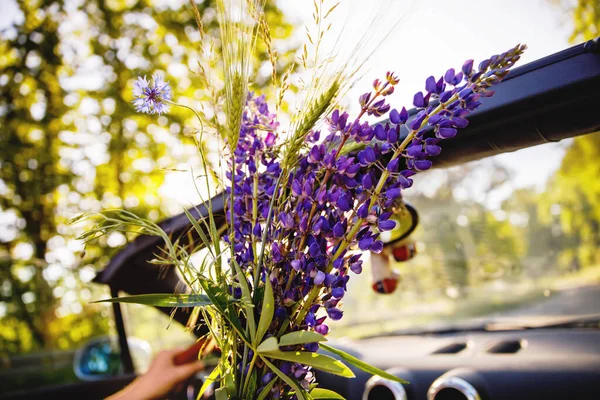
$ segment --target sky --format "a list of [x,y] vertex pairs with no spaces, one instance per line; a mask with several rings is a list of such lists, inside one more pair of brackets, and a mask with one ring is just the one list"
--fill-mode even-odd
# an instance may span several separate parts
[[[424,89],[424,80],[431,75],[440,76],[450,67],[459,68],[466,59],[473,59],[477,62],[494,54],[500,53],[519,43],[526,43],[528,48],[519,63],[519,66],[572,46],[567,40],[573,29],[571,17],[550,0],[425,0],[408,1],[404,0],[343,0],[349,9],[358,10],[349,16],[344,9],[332,13],[333,26],[351,24],[358,28],[350,30],[362,34],[360,21],[369,20],[373,12],[384,22],[376,26],[392,26],[390,22],[402,18],[402,22],[396,27],[372,56],[366,65],[364,77],[348,94],[349,99],[357,99],[359,95],[369,90],[372,80],[383,75],[389,70],[396,72],[401,81],[391,100],[396,104],[410,104],[414,93]],[[513,171],[514,175],[509,184],[492,193],[475,193],[491,208],[496,208],[515,188],[530,186],[542,189],[550,176],[559,166],[569,141],[563,141],[496,156],[494,160]],[[300,24],[310,25],[312,21],[312,7],[307,7],[308,1],[279,1],[288,16]],[[365,4],[369,5],[371,12],[365,13]]]
[[[440,76],[450,67],[459,68],[466,59],[472,58],[478,61],[506,50],[518,43],[527,43],[528,49],[519,64],[521,65],[569,47],[568,38],[572,29],[571,18],[550,0],[430,0],[342,0],[341,5],[328,17],[333,27],[326,37],[323,53],[327,53],[332,48],[341,55],[348,53],[361,38],[365,41],[357,52],[361,54],[373,53],[363,68],[362,77],[348,93],[346,99],[350,111],[354,110],[358,95],[369,90],[372,80],[390,70],[399,75],[401,81],[391,100],[397,106],[410,104],[414,93],[423,89],[425,79],[430,75]],[[496,161],[512,170],[514,175],[509,184],[494,193],[476,193],[491,208],[497,208],[515,187],[536,186],[539,190],[560,164],[567,142],[536,147],[495,157]],[[160,192],[167,202],[188,205],[197,201],[189,174],[170,174]],[[295,40],[305,41],[304,26],[312,30],[312,2],[280,0],[278,2],[290,21],[298,26]],[[0,19],[0,29],[7,27],[18,15],[14,0],[0,0],[0,10],[4,18]],[[191,187],[189,196],[181,196],[181,187]],[[325,0],[325,7],[336,3]],[[340,40],[335,42],[341,32]]]
[[[394,96],[401,102],[409,102],[414,92],[423,89],[425,79],[430,75],[441,75],[451,66],[460,67],[466,59],[480,60],[508,49],[519,43],[527,43],[528,50],[520,61],[521,65],[571,46],[567,40],[573,30],[571,19],[549,0],[451,0],[342,0],[342,5],[332,13],[333,26],[343,26],[354,22],[358,26],[370,17],[372,13],[363,16],[363,10],[368,7],[374,9],[378,20],[383,19],[384,27],[377,22],[376,30],[387,32],[396,20],[402,19],[372,56],[366,66],[368,70],[364,82],[359,83],[355,93],[363,93],[372,80],[371,76],[380,76],[389,70],[395,71],[401,78],[400,91]],[[280,5],[292,21],[311,26],[312,7],[308,7],[309,1],[279,1]],[[359,27],[346,30],[351,37],[364,34]],[[342,6],[356,10],[349,17]]]

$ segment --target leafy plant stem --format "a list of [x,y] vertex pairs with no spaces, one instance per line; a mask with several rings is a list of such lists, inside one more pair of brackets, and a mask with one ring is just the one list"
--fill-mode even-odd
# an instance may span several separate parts
[[258,354],[255,350],[249,366],[242,388],[242,390],[241,394],[245,393],[248,386],[249,380],[253,370]]
[[[269,209],[262,236],[262,244],[260,256],[256,267],[260,274],[264,260],[264,255],[267,243],[267,239],[270,225],[272,220],[275,201],[284,172],[283,170],[275,185],[275,189],[269,205]],[[257,303],[257,289],[254,292],[254,303]]]
[[[234,196],[235,174],[235,170],[236,166],[235,161],[235,156],[232,148],[231,167],[231,178],[232,186],[230,191],[229,208],[230,217],[229,226],[229,243],[230,247],[231,261],[233,262],[235,257],[234,240]],[[235,269],[231,268],[232,273],[232,277],[235,276]]]
[[[256,225],[258,218],[258,175],[255,175],[253,181],[252,214],[252,228]],[[256,238],[254,234],[252,236],[252,245],[254,261],[253,283],[255,293],[258,287],[258,283],[260,276],[260,271],[257,265],[256,242]]]

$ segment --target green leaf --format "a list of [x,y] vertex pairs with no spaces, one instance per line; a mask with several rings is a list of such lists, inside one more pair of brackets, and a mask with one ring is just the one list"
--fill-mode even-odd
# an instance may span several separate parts
[[259,345],[256,350],[259,354],[268,352],[273,351],[279,351],[279,345],[276,337],[273,336],[268,338]]
[[292,388],[295,392],[299,400],[306,400],[307,398],[305,394],[306,393],[297,383],[297,382],[286,375],[264,357],[261,356],[261,358],[265,363],[275,374]]
[[279,340],[279,346],[287,346],[318,342],[323,342],[328,340],[324,336],[315,332],[309,331],[296,331],[283,335]]
[[345,398],[337,393],[327,389],[317,388],[314,389],[309,392],[313,399],[318,400],[318,399],[329,400],[329,399],[336,400],[345,400]]
[[256,368],[252,373],[249,380],[247,390],[246,388],[246,392],[249,396],[249,394],[256,395],[257,391],[258,371]]
[[270,392],[271,389],[274,385],[277,379],[275,378],[273,378],[263,389],[259,394],[257,398],[257,400],[264,400]]
[[321,349],[325,350],[337,355],[343,359],[343,360],[360,369],[371,374],[375,375],[394,381],[404,384],[410,383],[389,373],[373,366],[345,352],[322,343],[320,345]]
[[199,279],[199,282],[206,294],[210,299],[218,312],[229,322],[243,340],[248,341],[240,321],[231,306],[231,302],[228,294],[211,281],[204,279]]
[[261,342],[268,329],[271,324],[273,318],[274,312],[274,300],[273,289],[270,281],[267,276],[267,278],[265,281],[265,287],[261,312],[260,318],[255,339],[254,346]]
[[246,311],[246,315],[248,323],[248,328],[250,332],[251,339],[253,343],[256,343],[255,339],[256,335],[256,325],[254,313],[254,306],[252,302],[252,298],[250,294],[250,291],[246,277],[235,260],[233,260],[233,265],[236,271],[238,280],[241,288],[244,304]]
[[230,369],[229,373],[225,373],[223,378],[221,382],[221,386],[226,390],[228,395],[227,399],[230,399],[236,395],[237,390],[234,379],[234,375],[232,374]]
[[[200,238],[203,243],[204,247],[208,248],[212,255],[212,250],[210,246],[210,245],[212,241],[208,239],[205,232],[199,224],[197,220],[191,214],[188,210],[184,208],[184,212],[188,219],[191,223],[195,230],[198,234]],[[213,256],[214,258],[214,253]]]
[[220,374],[220,366],[217,366],[204,381],[197,396],[197,399],[200,399],[202,396],[212,383],[214,383],[219,376]]
[[212,305],[214,305],[208,296],[200,294],[145,294],[143,295],[138,295],[119,297],[97,301],[95,302],[130,303],[141,304],[158,307],[202,307]]
[[227,388],[219,388],[215,390],[215,399],[218,400],[228,400],[229,398],[227,391]]
[[317,369],[337,375],[350,378],[355,377],[354,373],[342,362],[329,356],[311,352],[297,351],[286,351],[286,352],[277,350],[263,353],[259,352],[260,355],[281,360],[295,362],[302,364],[311,366]]

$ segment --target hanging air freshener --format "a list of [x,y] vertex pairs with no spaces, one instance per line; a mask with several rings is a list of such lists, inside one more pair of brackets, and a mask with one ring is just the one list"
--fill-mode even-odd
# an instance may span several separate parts
[[371,253],[371,255],[372,288],[378,293],[383,294],[389,294],[394,292],[397,288],[400,277],[400,273],[396,270],[392,269],[390,260],[390,256],[386,251],[382,251],[380,254]]
[[382,237],[384,244],[384,249],[380,254],[371,253],[372,288],[378,293],[383,294],[391,294],[396,290],[401,277],[400,272],[392,268],[392,262],[404,262],[413,258],[417,253],[414,241],[409,238],[417,227],[419,218],[416,209],[408,204],[404,203],[398,209],[398,213],[391,218],[396,221],[396,227],[391,231],[386,232]]

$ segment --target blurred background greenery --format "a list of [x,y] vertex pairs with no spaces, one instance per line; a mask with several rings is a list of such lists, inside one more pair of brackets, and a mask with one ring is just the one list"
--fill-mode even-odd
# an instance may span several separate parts
[[[3,29],[0,37],[0,356],[55,350],[75,349],[89,338],[111,332],[111,308],[89,304],[92,300],[108,296],[107,289],[90,283],[97,270],[105,266],[126,239],[120,235],[112,235],[86,247],[86,257],[79,257],[83,245],[74,239],[82,228],[68,226],[68,220],[80,213],[114,207],[124,208],[157,221],[182,209],[169,207],[161,201],[160,188],[169,169],[177,168],[179,160],[191,160],[197,151],[192,139],[184,137],[190,125],[187,114],[173,110],[169,117],[149,118],[134,113],[131,106],[131,82],[139,75],[149,75],[157,71],[169,77],[180,102],[198,107],[207,99],[196,75],[200,37],[188,2],[169,2],[105,0],[68,1],[20,1],[14,5],[15,23]],[[295,49],[285,44],[293,29],[276,5],[268,3],[266,13],[274,41],[278,44],[280,71],[285,71],[295,55]],[[206,32],[210,34],[217,29],[214,0],[198,3]],[[260,89],[270,78],[270,66],[266,74],[260,74],[255,89]],[[261,46],[256,61],[259,69],[269,58]],[[141,316],[130,335],[140,330],[150,337]],[[17,387],[22,384],[37,385],[43,382],[28,377],[26,382],[12,382]],[[139,316],[155,310],[137,310],[127,314]],[[46,378],[50,382],[62,371],[56,371]],[[159,330],[165,330],[169,320],[161,321]],[[72,375],[70,364],[65,370]]]
[[[207,99],[196,75],[199,37],[191,10],[185,2],[138,0],[20,0],[14,5],[16,18],[0,32],[0,354],[9,366],[33,353],[48,363],[58,362],[57,350],[72,351],[90,338],[112,332],[110,308],[89,303],[108,294],[108,290],[89,283],[94,275],[127,240],[116,233],[87,248],[85,257],[79,256],[83,245],[74,239],[81,228],[67,225],[68,220],[79,213],[113,207],[124,208],[157,221],[182,209],[165,201],[165,190],[177,190],[177,180],[165,189],[165,176],[183,163],[199,165],[194,144],[184,136],[190,130],[187,115],[175,110],[168,117],[150,118],[132,113],[130,87],[134,77],[160,71],[169,77],[180,102],[199,108]],[[367,272],[351,282],[357,287],[346,301],[346,324],[369,323],[377,331],[390,328],[365,318],[364,311],[377,307],[384,314],[401,303],[404,308],[444,299],[440,315],[453,316],[457,308],[471,310],[462,301],[469,298],[480,303],[482,291],[489,294],[489,283],[539,282],[522,292],[525,300],[549,285],[541,279],[550,276],[582,276],[583,282],[597,282],[600,257],[600,134],[593,134],[566,142],[560,166],[544,186],[519,188],[492,210],[485,198],[464,195],[472,185],[468,179],[477,181],[483,194],[499,189],[513,178],[510,168],[492,161],[432,173],[438,183],[434,189],[418,190],[409,198],[424,219],[416,238],[425,245],[424,254],[399,267],[404,277],[397,295],[381,298],[370,292]],[[174,326],[152,309],[127,306],[129,334],[151,341],[157,350],[191,340],[189,334]],[[574,44],[600,35],[600,0],[560,1],[550,0],[547,6],[562,9],[575,26],[571,40]],[[290,40],[294,27],[276,3],[268,2],[266,13],[279,54],[279,71],[284,73],[295,57],[298,42]],[[74,380],[69,363],[20,379],[16,374],[9,388]],[[265,49],[260,47],[256,62],[259,77],[253,89],[266,89],[271,71]],[[216,30],[214,1],[198,2],[207,32]],[[489,312],[478,308],[473,314]]]

